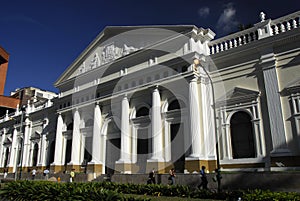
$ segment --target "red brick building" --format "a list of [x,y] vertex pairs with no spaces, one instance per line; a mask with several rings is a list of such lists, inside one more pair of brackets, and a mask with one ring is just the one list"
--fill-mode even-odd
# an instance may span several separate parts
[[6,115],[5,114],[7,110],[10,112],[16,109],[17,105],[19,104],[20,100],[15,98],[4,96],[4,91],[6,79],[7,69],[8,69],[9,55],[0,45],[0,116]]

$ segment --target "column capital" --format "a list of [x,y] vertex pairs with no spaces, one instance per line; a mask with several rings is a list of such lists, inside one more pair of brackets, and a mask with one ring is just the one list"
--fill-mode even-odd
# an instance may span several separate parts
[[154,91],[160,91],[161,86],[159,85],[153,85],[155,86],[149,86],[151,87],[147,88],[153,92]]
[[187,77],[186,78],[189,83],[194,82],[198,82],[199,78],[197,75],[193,74]]

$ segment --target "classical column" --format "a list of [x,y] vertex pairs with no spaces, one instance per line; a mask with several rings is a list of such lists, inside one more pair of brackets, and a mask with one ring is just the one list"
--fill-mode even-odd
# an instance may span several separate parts
[[261,57],[261,66],[263,70],[263,74],[265,93],[269,123],[270,127],[272,141],[272,145],[273,149],[271,153],[274,154],[281,154],[290,152],[288,151],[284,127],[283,120],[282,110],[280,96],[276,68],[276,59],[273,53],[268,52]]
[[161,100],[159,91],[157,87],[153,90],[152,95],[152,100],[151,117],[152,125],[151,123],[152,129],[152,137],[153,141],[152,142],[153,150],[153,154],[151,160],[164,161],[163,156],[163,142],[162,129],[161,110]]
[[23,148],[22,166],[23,167],[28,167],[29,165],[29,160],[30,144],[31,146],[30,139],[30,122],[28,118],[26,118],[25,121],[24,135]]
[[[76,109],[73,115],[73,126],[72,141],[72,145],[71,160],[70,165],[73,165],[73,168],[79,168],[80,162],[80,145],[81,141],[80,124],[80,115],[78,109]],[[79,167],[74,167],[77,166]]]
[[39,153],[38,166],[46,167],[44,166],[46,166],[46,160],[45,162],[46,156],[46,150],[47,142],[46,137],[47,133],[44,132],[45,127],[48,125],[48,121],[44,120],[45,121],[47,122],[43,124],[43,132],[41,134],[41,143],[40,143],[41,145]]
[[202,113],[201,117],[203,122],[203,135],[200,135],[201,139],[201,150],[200,155],[205,157],[207,159],[215,159],[216,157],[216,151],[215,153],[216,147],[216,140],[220,140],[221,139],[216,139],[215,131],[214,122],[214,103],[212,99],[213,99],[211,94],[215,92],[211,90],[211,84],[213,83],[208,82],[208,79],[205,74],[204,77],[201,77],[201,81],[200,85],[201,87],[202,109]]
[[126,95],[125,95],[122,100],[121,122],[121,152],[120,154],[121,156],[119,161],[129,163],[131,162],[130,155],[131,157],[130,150],[130,143],[131,139],[130,139],[129,120],[129,103]]
[[92,157],[92,162],[99,164],[101,163],[101,156],[99,144],[102,144],[100,143],[101,139],[101,127],[102,123],[101,114],[101,110],[99,104],[96,104],[94,110],[94,117],[93,132]]
[[15,172],[15,168],[16,164],[14,163],[17,163],[16,158],[18,152],[17,148],[18,150],[18,139],[17,130],[18,129],[14,128],[13,133],[13,137],[10,153],[10,157],[9,161],[8,166],[13,172]]
[[[62,159],[62,148],[63,136],[62,131],[64,122],[63,121],[62,115],[59,113],[57,120],[56,135],[55,144],[55,148],[54,163],[50,164],[56,166],[61,166],[63,164]],[[55,173],[57,169],[55,169],[54,171]]]
[[6,133],[6,129],[4,127],[3,131],[4,129],[4,133],[0,136],[0,168],[4,167],[3,166],[4,156],[3,158],[4,148],[3,144],[4,142]]
[[190,130],[191,132],[192,152],[190,156],[191,157],[195,158],[199,158],[200,156],[201,148],[200,144],[201,140],[200,131],[201,131],[200,124],[200,120],[199,99],[197,80],[196,76],[190,81],[189,86],[189,99],[190,105],[189,103],[190,117]]

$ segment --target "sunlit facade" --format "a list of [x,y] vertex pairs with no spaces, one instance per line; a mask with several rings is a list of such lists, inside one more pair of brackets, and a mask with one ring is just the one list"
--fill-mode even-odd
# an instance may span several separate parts
[[146,173],[154,168],[161,173],[167,173],[172,166],[177,172],[188,173],[199,171],[203,164],[210,171],[214,171],[219,157],[222,171],[253,171],[294,170],[300,168],[300,48],[299,11],[278,19],[265,19],[265,14],[261,14],[260,21],[251,28],[217,39],[213,31],[188,25],[166,26],[126,26],[105,28],[73,62],[56,81],[55,85],[59,90],[58,96],[38,106],[28,104],[25,111],[18,110],[13,114],[8,114],[0,120],[0,168],[15,172],[20,165],[24,169],[50,167],[52,172],[63,172],[73,168],[78,172],[102,174],[125,173]]

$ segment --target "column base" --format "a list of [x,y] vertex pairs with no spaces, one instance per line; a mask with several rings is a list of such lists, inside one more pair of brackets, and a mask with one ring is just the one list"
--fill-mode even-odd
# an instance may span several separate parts
[[87,168],[87,173],[97,173],[95,174],[100,175],[102,174],[102,170],[103,166],[102,164],[88,163]]
[[65,171],[64,170],[64,166],[63,165],[59,165],[51,164],[50,167],[50,172],[56,173],[61,172]]
[[74,169],[75,172],[81,172],[81,165],[71,164],[73,163],[68,163],[67,166],[66,170],[69,172]]
[[200,171],[201,167],[201,166],[205,166],[207,171],[212,172],[217,168],[216,160],[201,160],[197,158],[198,159],[192,158],[186,158],[185,163],[185,169],[187,169],[187,171],[191,173],[195,171],[198,172]]
[[146,173],[148,173],[154,169],[156,172],[160,174],[167,173],[169,172],[169,168],[170,170],[173,166],[173,164],[171,163],[159,161],[154,160],[150,159],[151,160],[147,160]]
[[117,173],[130,174],[132,173],[133,164],[132,163],[128,163],[117,161],[115,164],[115,170]]
[[280,157],[287,156],[291,156],[292,154],[290,150],[286,148],[282,148],[280,149],[276,149],[271,151],[270,153],[271,157]]
[[7,169],[9,173],[13,173],[14,168],[12,167],[8,167],[5,169]]

